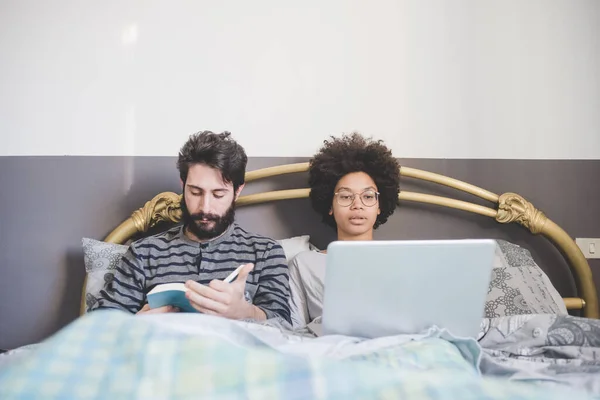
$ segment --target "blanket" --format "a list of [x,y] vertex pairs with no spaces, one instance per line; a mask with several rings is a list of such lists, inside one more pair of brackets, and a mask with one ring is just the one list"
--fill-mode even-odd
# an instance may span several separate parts
[[600,396],[600,320],[558,315],[544,314],[542,315],[522,315],[484,320],[479,342],[483,349],[481,367],[482,374],[506,377],[512,380],[544,382],[548,384],[581,388]]
[[276,327],[232,321],[200,315],[132,316],[116,310],[94,312],[80,318],[38,346],[14,356],[11,361],[0,364],[0,398],[128,398],[160,399],[173,398],[327,398],[488,399],[580,399],[589,398],[585,393],[558,387],[549,388],[537,384],[514,382],[479,375],[483,352],[475,340],[455,338],[444,331],[433,328],[422,335],[392,337],[373,340],[331,336],[320,338],[291,334]]

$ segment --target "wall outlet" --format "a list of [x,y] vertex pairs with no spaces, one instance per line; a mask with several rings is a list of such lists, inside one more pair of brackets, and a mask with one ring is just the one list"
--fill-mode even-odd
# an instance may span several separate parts
[[579,247],[583,253],[586,259],[600,259],[600,238],[576,238],[576,243]]

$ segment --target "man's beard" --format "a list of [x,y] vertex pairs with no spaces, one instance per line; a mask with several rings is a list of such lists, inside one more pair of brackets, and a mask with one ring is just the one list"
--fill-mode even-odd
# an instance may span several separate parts
[[[193,214],[190,213],[185,202],[185,197],[183,196],[180,204],[182,212],[182,221],[185,227],[199,240],[207,240],[215,238],[223,234],[234,221],[235,215],[235,205],[234,201],[222,216],[215,214],[201,212]],[[212,222],[212,228],[207,227]],[[202,219],[206,219],[206,221],[201,221]]]

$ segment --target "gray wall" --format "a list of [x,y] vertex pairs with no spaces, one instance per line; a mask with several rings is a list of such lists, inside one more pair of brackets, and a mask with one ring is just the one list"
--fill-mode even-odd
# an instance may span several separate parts
[[[180,191],[174,157],[0,157],[0,348],[11,348],[43,339],[77,317],[84,273],[81,237],[101,239],[131,213],[161,191]],[[600,186],[596,178],[600,175],[600,161],[408,159],[401,161],[403,165],[430,170],[475,184],[497,193],[512,191],[525,196],[574,237],[600,237]],[[533,236],[520,226],[501,226],[488,218],[432,206],[407,204],[401,206],[388,222],[377,231],[376,238],[453,238],[482,237],[503,238],[528,247],[564,297],[576,294],[572,277],[560,254],[543,238]],[[324,247],[335,235],[333,231],[321,224],[305,199],[245,207],[238,212],[238,221],[251,230],[277,238],[309,234],[316,245]],[[245,193],[305,186],[306,175],[301,174],[248,184]],[[423,191],[474,200],[451,189],[403,179],[403,190]],[[248,170],[306,160],[302,158],[250,158]],[[596,284],[600,289],[600,262],[590,260]]]

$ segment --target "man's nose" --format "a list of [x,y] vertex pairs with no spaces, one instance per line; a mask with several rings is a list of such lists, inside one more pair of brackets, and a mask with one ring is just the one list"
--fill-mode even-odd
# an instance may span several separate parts
[[204,195],[206,196],[202,196],[201,203],[201,205],[200,203],[203,212],[209,212],[211,203],[210,196]]

